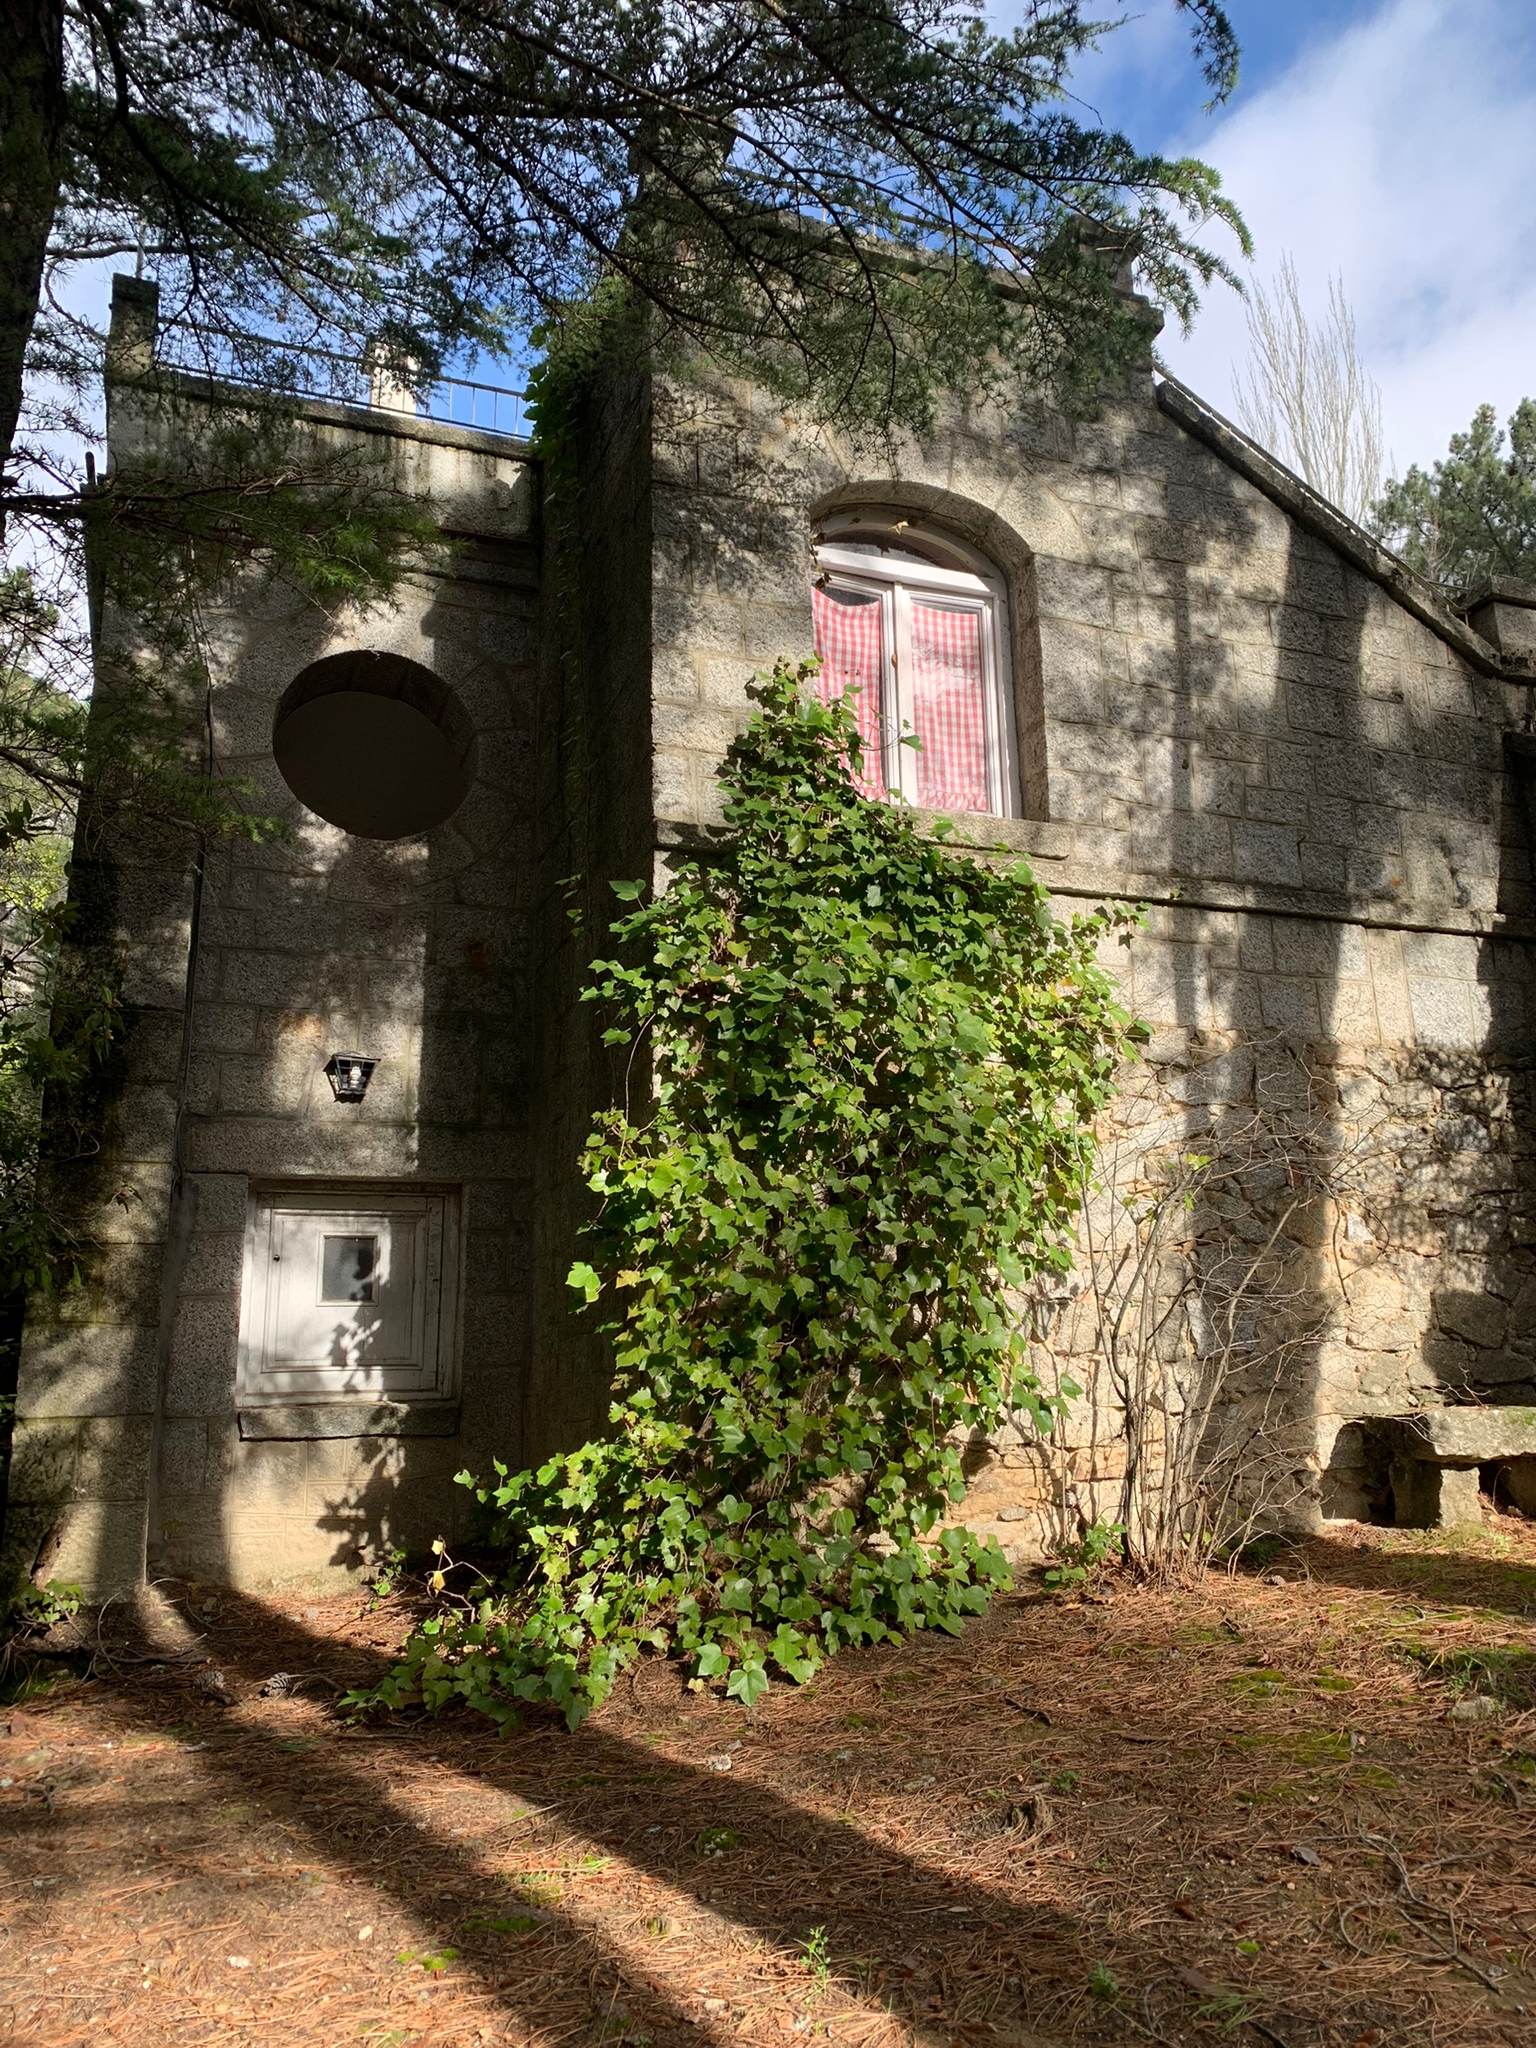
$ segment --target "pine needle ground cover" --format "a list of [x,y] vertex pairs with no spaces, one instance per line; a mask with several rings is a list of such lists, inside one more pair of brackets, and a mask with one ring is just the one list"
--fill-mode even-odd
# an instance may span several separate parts
[[1436,1538],[1347,1530],[1180,1597],[1104,1581],[1087,1599],[1023,1585],[961,1631],[844,1653],[804,1687],[776,1681],[755,1706],[687,1690],[674,1663],[641,1661],[573,1736],[547,1707],[499,1740],[469,1711],[361,1729],[329,1702],[387,1670],[420,1612],[423,1589],[303,1605],[167,1588],[161,1615],[134,1631],[112,1609],[95,1679],[64,1675],[0,1715],[1,2038],[27,2048],[177,2048],[245,2044],[684,2048],[816,2039],[890,2048],[1174,2041],[1315,2048],[1514,2048],[1530,2040],[1536,2001],[1536,1529],[1492,1515],[1484,1531]]

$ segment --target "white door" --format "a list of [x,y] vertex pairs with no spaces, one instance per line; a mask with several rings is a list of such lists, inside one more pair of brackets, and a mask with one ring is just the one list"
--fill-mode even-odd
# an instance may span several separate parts
[[447,1196],[377,1195],[365,1202],[353,1194],[302,1191],[255,1198],[248,1235],[241,1355],[241,1399],[391,1398],[447,1392],[456,1255]]

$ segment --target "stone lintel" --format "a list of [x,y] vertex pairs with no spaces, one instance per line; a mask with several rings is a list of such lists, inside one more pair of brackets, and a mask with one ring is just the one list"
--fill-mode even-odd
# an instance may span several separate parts
[[1392,1432],[1394,1450],[1399,1458],[1433,1465],[1474,1467],[1478,1464],[1519,1457],[1536,1457],[1536,1408],[1464,1406],[1425,1411],[1413,1416],[1389,1418],[1385,1425]]
[[452,1437],[459,1432],[460,1404],[456,1401],[431,1403],[372,1402],[276,1405],[241,1409],[239,1416],[239,1435],[243,1441],[302,1441],[380,1437]]

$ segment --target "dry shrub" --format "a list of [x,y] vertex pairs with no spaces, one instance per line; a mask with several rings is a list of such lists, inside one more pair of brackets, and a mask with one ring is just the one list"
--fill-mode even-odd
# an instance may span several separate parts
[[1121,1530],[1126,1560],[1138,1574],[1160,1583],[1198,1578],[1217,1555],[1232,1559],[1259,1534],[1307,1521],[1316,1485],[1312,1410],[1318,1340],[1331,1308],[1325,1285],[1329,1234],[1352,1172],[1328,1099],[1332,1092],[1297,1049],[1239,1046],[1226,1058],[1258,1070],[1250,1099],[1197,1112],[1162,1100],[1141,1124],[1122,1112],[1105,1134],[1094,1183],[1084,1185],[1078,1261],[1069,1291],[1036,1310],[1036,1337],[1068,1401],[1051,1441],[1058,1546],[1067,1549],[1107,1522]]

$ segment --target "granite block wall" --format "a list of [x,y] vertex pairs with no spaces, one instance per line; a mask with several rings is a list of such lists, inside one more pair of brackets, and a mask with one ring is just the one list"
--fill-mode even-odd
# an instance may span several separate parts
[[[420,562],[387,605],[323,609],[283,586],[241,576],[201,621],[210,652],[212,739],[217,768],[254,784],[256,808],[284,819],[287,835],[211,847],[197,881],[189,849],[134,837],[107,844],[81,871],[92,900],[90,943],[119,971],[132,1022],[93,1156],[51,1161],[53,1189],[94,1246],[83,1288],[31,1305],[25,1338],[7,1545],[23,1565],[49,1525],[64,1530],[56,1574],[102,1592],[134,1583],[144,1570],[247,1585],[342,1580],[389,1550],[459,1533],[468,1501],[453,1471],[520,1454],[529,1369],[534,1195],[532,1154],[534,814],[540,561],[533,470],[517,445],[468,430],[315,406],[298,427],[328,446],[374,445],[436,513],[449,544]],[[337,1412],[296,1411],[280,1423],[239,1410],[235,1380],[247,1208],[253,1183],[450,1188],[461,1197],[463,1283],[453,1402],[429,1417],[345,1421],[366,1435],[337,1436]],[[284,690],[311,661],[356,647],[407,656],[451,686],[477,730],[477,778],[460,808],[436,832],[390,843],[352,837],[302,808],[272,759],[273,716]],[[335,1102],[322,1068],[336,1049],[365,1049],[380,1062],[362,1105]],[[115,443],[166,430],[166,415],[117,393]]]
[[[184,850],[129,843],[80,866],[96,938],[120,963],[135,1016],[94,1155],[50,1164],[98,1249],[87,1285],[30,1316],[13,1496],[13,1549],[69,1509],[60,1573],[105,1588],[153,1568],[258,1585],[353,1572],[379,1551],[463,1530],[459,1466],[532,1459],[602,1427],[606,1359],[563,1285],[587,1206],[574,1165],[593,1110],[624,1086],[579,990],[615,909],[611,880],[653,875],[719,830],[719,762],[748,715],[753,669],[810,652],[814,534],[831,513],[858,507],[951,535],[987,556],[1006,580],[1024,815],[961,824],[980,855],[1028,856],[1063,913],[1109,896],[1146,905],[1145,926],[1110,962],[1151,1035],[1104,1127],[1105,1201],[1159,1188],[1193,1150],[1215,1162],[1159,1268],[1170,1345],[1201,1362],[1244,1259],[1259,1259],[1264,1314],[1239,1319],[1213,1406],[1219,1433],[1267,1432],[1262,1482],[1278,1515],[1306,1526],[1383,1511],[1372,1419],[1445,1403],[1536,1400],[1536,1051],[1526,682],[1500,650],[1402,584],[1395,570],[1179,396],[1142,378],[1087,420],[950,406],[928,439],[866,448],[801,424],[746,384],[628,376],[595,393],[542,534],[532,467],[508,444],[427,423],[314,408],[314,433],[372,435],[461,545],[410,580],[394,610],[322,616],[281,590],[242,586],[208,622],[219,765],[250,775],[293,836],[212,853],[198,883]],[[397,1414],[372,1434],[252,1434],[233,1397],[243,1227],[253,1179],[462,1189],[466,1274],[452,1435]],[[350,838],[296,807],[270,755],[275,702],[306,662],[353,645],[408,655],[453,685],[479,733],[479,783],[438,833],[389,845]],[[1019,1429],[970,1447],[969,1519],[1024,1555],[1117,1502],[1127,1459],[1125,1392],[1108,1369],[1086,1238],[1072,1283],[1028,1315],[1040,1374],[1082,1386],[1049,1447]],[[340,1045],[366,1046],[381,1062],[361,1108],[334,1104],[320,1069]]]
[[[1008,416],[953,407],[928,441],[872,451],[805,429],[741,383],[655,396],[655,772],[659,839],[678,849],[700,844],[720,821],[715,776],[722,751],[750,711],[743,687],[754,665],[810,651],[810,545],[833,510],[882,511],[979,548],[1008,578],[1025,818],[966,822],[973,844],[1027,854],[1064,911],[1104,896],[1146,903],[1146,927],[1112,964],[1153,1037],[1104,1130],[1104,1154],[1123,1192],[1198,1146],[1228,1171],[1233,1146],[1283,1155],[1280,1187],[1250,1159],[1222,1183],[1225,1212],[1175,1254],[1211,1270],[1276,1229],[1269,1349],[1238,1359],[1223,1401],[1234,1428],[1267,1401],[1273,1457],[1264,1483],[1286,1519],[1308,1525],[1384,1511],[1368,1438],[1370,1418],[1448,1402],[1536,1399],[1536,1351],[1527,1325],[1536,1176],[1530,836],[1509,735],[1529,716],[1528,684],[1463,622],[1404,595],[1397,571],[1263,464],[1233,466],[1229,437],[1146,378],[1082,423],[1037,408]],[[976,1449],[968,1518],[1026,1554],[1077,1513],[1114,1512],[1125,1461],[1124,1408],[1103,1374],[1103,1342],[1070,1303],[1036,1305],[1042,1378],[1066,1372],[1087,1389],[1049,1452],[1019,1435]]]

